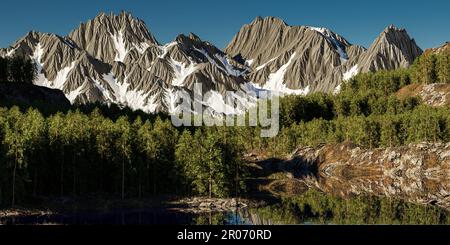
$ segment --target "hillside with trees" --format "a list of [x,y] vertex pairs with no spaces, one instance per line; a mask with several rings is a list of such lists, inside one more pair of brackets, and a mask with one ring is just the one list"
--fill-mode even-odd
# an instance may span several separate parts
[[[25,202],[34,196],[79,196],[95,193],[106,193],[123,198],[140,198],[165,194],[222,197],[241,195],[246,191],[246,179],[251,176],[247,165],[243,160],[243,154],[250,152],[258,152],[270,156],[282,158],[299,147],[346,142],[353,142],[364,148],[391,147],[421,142],[450,142],[450,107],[434,107],[424,104],[420,97],[399,98],[396,93],[404,87],[413,84],[450,83],[448,54],[438,54],[419,58],[411,68],[392,71],[383,71],[358,75],[342,84],[341,92],[335,95],[318,93],[305,96],[288,96],[282,98],[280,108],[281,130],[278,136],[273,138],[260,138],[260,127],[219,127],[175,128],[166,115],[148,115],[142,112],[101,105],[74,106],[66,110],[43,110],[36,106],[29,107],[7,106],[0,108],[0,206],[12,206]],[[1,61],[3,80],[9,82],[29,82],[14,70],[25,69],[25,63],[14,65],[13,60]]]

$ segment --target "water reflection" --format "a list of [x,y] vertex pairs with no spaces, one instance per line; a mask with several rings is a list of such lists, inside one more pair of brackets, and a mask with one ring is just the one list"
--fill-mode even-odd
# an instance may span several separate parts
[[101,224],[126,225],[182,224],[201,225],[267,225],[290,224],[450,224],[450,212],[436,206],[414,204],[399,200],[381,197],[359,196],[348,198],[334,197],[312,189],[300,195],[289,197],[285,197],[278,203],[256,208],[241,209],[231,212],[195,214],[163,209],[129,210],[118,210],[102,213],[80,213],[40,216],[35,216],[8,218],[0,218],[0,222],[4,224]]
[[437,206],[413,204],[400,200],[383,197],[367,196],[357,196],[350,198],[344,198],[331,196],[312,189],[299,196],[284,198],[280,204],[254,209],[247,210],[252,224],[450,224],[450,213],[446,210]]

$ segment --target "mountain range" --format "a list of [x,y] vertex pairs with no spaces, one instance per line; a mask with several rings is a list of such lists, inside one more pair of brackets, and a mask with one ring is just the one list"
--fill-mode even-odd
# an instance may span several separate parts
[[313,92],[338,92],[342,82],[361,72],[408,67],[423,52],[404,30],[389,25],[367,49],[361,46],[352,44],[343,37],[328,29],[306,26],[290,26],[280,19],[273,17],[262,18],[258,17],[251,23],[243,26],[223,51],[192,33],[178,36],[170,43],[160,44],[143,21],[125,12],[118,14],[101,14],[81,25],[65,37],[32,31],[8,48],[0,49],[0,56],[5,57],[19,55],[30,57],[37,65],[38,75],[34,83],[46,87],[62,90],[71,103],[89,103],[94,102],[113,103],[152,113],[157,112],[174,113],[182,109],[180,102],[183,94],[193,95],[195,82],[201,84],[203,93],[210,92],[201,102],[205,109],[212,113],[223,114],[239,113],[250,105],[241,102],[236,109],[225,105],[226,91],[276,91],[285,94],[307,94]]

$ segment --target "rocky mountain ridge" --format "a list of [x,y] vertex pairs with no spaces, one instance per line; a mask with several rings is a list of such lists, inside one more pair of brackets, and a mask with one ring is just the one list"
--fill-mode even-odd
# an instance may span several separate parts
[[385,29],[368,49],[358,45],[352,45],[344,38],[328,29],[305,26],[290,26],[278,18],[270,17],[264,18],[258,17],[252,23],[243,26],[230,43],[225,50],[230,55],[242,58],[252,69],[251,73],[247,75],[247,79],[262,88],[279,90],[288,94],[306,94],[312,92],[338,92],[341,81],[349,79],[360,72],[366,72],[384,69],[395,69],[410,66],[422,51],[408,35],[406,30],[397,28],[392,25]]
[[[38,76],[34,84],[62,90],[71,103],[87,103],[91,102],[114,103],[149,112],[165,112],[172,113],[189,108],[183,108],[181,102],[183,97],[194,93],[194,83],[200,83],[203,94],[209,93],[200,103],[213,114],[231,114],[240,113],[255,102],[255,95],[244,95],[250,91],[255,92],[263,90],[276,91],[286,94],[306,94],[317,91],[326,92],[338,91],[341,82],[360,72],[406,67],[422,52],[403,30],[392,27],[388,27],[369,49],[350,44],[346,39],[327,29],[303,26],[290,26],[275,17],[257,18],[250,24],[244,26],[224,51],[192,34],[186,35],[181,34],[168,44],[161,45],[150,32],[145,23],[128,13],[123,12],[118,15],[101,13],[92,20],[82,24],[66,37],[45,33],[31,32],[7,49],[0,49],[0,57],[20,55],[32,58],[38,66]],[[226,105],[226,91],[242,91],[243,97],[238,97],[237,108]]]

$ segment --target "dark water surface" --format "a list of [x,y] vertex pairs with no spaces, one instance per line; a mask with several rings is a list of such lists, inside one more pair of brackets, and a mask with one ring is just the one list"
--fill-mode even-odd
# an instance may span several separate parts
[[303,224],[433,224],[450,224],[450,211],[435,205],[423,205],[410,203],[405,201],[388,198],[371,196],[358,196],[350,198],[343,198],[335,197],[313,190],[309,190],[295,197],[283,198],[274,204],[256,208],[241,209],[230,212],[220,212],[195,214],[182,212],[172,209],[162,208],[133,209],[87,212],[79,212],[59,214],[12,217],[0,217],[0,224],[56,224],[79,225],[155,225],[160,224],[217,225],[240,225]]
[[165,225],[190,224],[212,224],[235,225],[243,225],[250,224],[241,217],[240,212],[208,213],[199,214],[187,213],[160,208],[153,209],[119,210],[114,210],[106,212],[87,212],[62,214],[40,215],[23,216],[15,217],[0,218],[0,224],[11,225],[22,225],[20,224],[31,225],[39,224],[46,225],[56,224],[73,225],[156,225],[160,224]]

